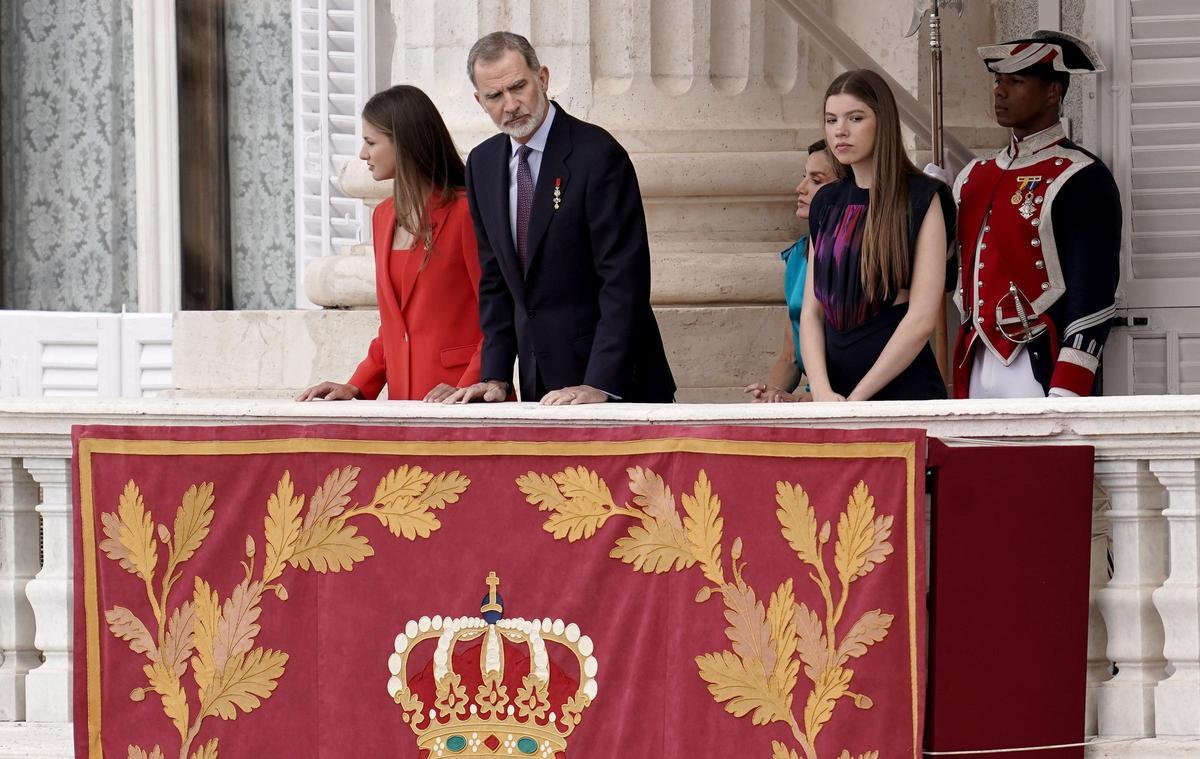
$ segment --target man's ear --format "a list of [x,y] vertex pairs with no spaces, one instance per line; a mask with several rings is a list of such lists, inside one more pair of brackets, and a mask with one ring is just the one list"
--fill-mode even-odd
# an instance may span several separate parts
[[548,90],[548,85],[550,74],[548,67],[543,65],[538,72],[538,79],[544,92]]
[[476,102],[482,107],[484,107],[483,103],[478,90],[473,91],[473,96]]
[[1057,81],[1048,82],[1047,97],[1057,110],[1061,109],[1063,101],[1063,89],[1061,83]]

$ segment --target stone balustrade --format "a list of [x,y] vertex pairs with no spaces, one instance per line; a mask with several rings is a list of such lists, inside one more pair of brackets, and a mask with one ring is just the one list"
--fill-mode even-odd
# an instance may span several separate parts
[[454,407],[378,402],[296,404],[282,401],[208,400],[0,401],[0,756],[72,756],[70,737],[72,586],[71,535],[71,424],[158,425],[238,425],[271,423],[428,424],[459,426],[518,425],[745,424],[821,428],[919,427],[953,445],[1085,444],[1095,447],[1096,477],[1086,724],[1089,757],[1184,757],[1200,750],[1200,397],[1161,397],[837,404],[605,406],[549,408],[526,404]]

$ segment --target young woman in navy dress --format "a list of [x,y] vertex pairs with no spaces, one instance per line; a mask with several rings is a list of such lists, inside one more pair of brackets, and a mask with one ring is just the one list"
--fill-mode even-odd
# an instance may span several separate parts
[[841,179],[822,188],[811,201],[809,263],[801,321],[801,349],[814,401],[903,400],[946,398],[946,388],[929,343],[954,265],[948,258],[948,241],[954,238],[954,203],[947,185],[924,175],[911,163],[904,150],[895,100],[885,81],[875,72],[859,70],[845,73],[833,81],[825,95],[825,135]]

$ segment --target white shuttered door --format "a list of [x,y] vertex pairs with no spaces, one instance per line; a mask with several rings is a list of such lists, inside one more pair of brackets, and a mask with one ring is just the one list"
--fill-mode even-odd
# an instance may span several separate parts
[[1190,393],[1200,391],[1200,0],[1119,0],[1129,4],[1130,103],[1128,152],[1131,176],[1124,202],[1130,206],[1130,255],[1123,268],[1122,287],[1128,316],[1140,323],[1114,330],[1105,353],[1105,394]]
[[360,110],[373,91],[371,44],[374,0],[294,0],[293,15],[296,235],[297,248],[296,269],[297,307],[313,307],[303,292],[304,271],[309,260],[338,253],[341,248],[362,241],[369,230],[369,213],[360,200],[344,195],[335,182],[345,163],[360,151]]

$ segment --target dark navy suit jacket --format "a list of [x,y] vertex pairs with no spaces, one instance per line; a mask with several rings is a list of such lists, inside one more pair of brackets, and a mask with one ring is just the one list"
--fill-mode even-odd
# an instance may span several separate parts
[[[522,400],[538,400],[538,389],[548,391],[581,384],[593,386],[623,400],[637,402],[672,402],[675,386],[650,302],[650,260],[645,217],[635,171],[624,148],[605,130],[569,116],[557,103],[535,187],[528,236],[527,270],[523,273],[515,249],[509,218],[509,183],[510,137],[501,133],[480,144],[469,155],[466,174],[467,196],[476,231],[481,269],[479,308],[483,339],[481,377],[511,382],[513,360],[518,357]],[[561,194],[557,210],[553,201],[556,187]]]

